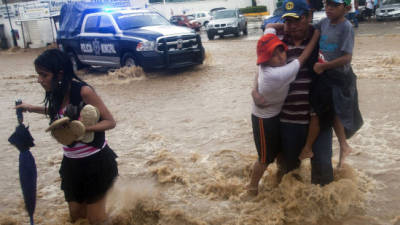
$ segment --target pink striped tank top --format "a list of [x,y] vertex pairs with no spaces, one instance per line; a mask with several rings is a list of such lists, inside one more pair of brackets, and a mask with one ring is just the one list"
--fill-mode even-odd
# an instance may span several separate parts
[[[69,158],[82,158],[87,157],[96,153],[100,151],[107,145],[107,141],[106,140],[101,148],[97,148],[82,142],[76,142],[73,146],[69,146],[63,145],[63,155]],[[59,111],[58,116],[60,118],[64,117],[63,115],[66,109],[66,107],[65,107]]]

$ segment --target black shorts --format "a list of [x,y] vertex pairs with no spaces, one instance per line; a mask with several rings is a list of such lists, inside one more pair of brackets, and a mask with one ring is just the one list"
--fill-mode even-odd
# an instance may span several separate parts
[[61,182],[61,188],[64,192],[66,202],[74,201],[80,203],[93,203],[104,197],[106,193],[111,187],[115,179],[118,175],[118,169],[116,160],[117,156],[107,144],[102,150],[88,157],[76,159],[70,158],[64,156],[62,161],[60,170]]
[[367,17],[371,17],[373,12],[373,9],[365,8],[365,14]]
[[281,151],[280,123],[279,116],[277,116],[270,118],[260,118],[252,115],[252,119],[253,133],[255,144],[257,149],[259,162],[263,164],[269,164],[273,162],[277,156]]

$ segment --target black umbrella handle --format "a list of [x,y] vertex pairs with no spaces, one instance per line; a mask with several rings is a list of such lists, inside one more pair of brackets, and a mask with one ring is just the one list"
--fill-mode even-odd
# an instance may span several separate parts
[[[23,109],[21,108],[17,108],[16,111],[17,119],[19,124],[22,124],[23,122]],[[22,100],[21,99],[17,99],[15,102],[15,104],[16,106],[22,104]]]

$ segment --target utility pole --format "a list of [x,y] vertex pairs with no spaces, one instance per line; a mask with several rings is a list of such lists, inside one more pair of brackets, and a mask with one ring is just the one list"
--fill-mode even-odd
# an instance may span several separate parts
[[11,20],[8,8],[7,0],[5,0],[6,11],[8,16],[10,26],[11,30],[11,34],[13,39],[13,43],[16,48],[17,46],[17,41],[15,36],[14,29],[13,29]]

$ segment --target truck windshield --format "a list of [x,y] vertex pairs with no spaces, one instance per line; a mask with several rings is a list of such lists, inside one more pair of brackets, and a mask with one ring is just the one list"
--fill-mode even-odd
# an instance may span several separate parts
[[224,10],[222,11],[216,11],[214,17],[216,19],[220,19],[229,18],[236,17],[236,11],[234,10]]
[[120,14],[115,14],[113,15],[118,25],[121,30],[126,30],[148,26],[169,25],[170,25],[169,21],[167,20],[163,17],[156,13],[152,13],[144,12],[146,13],[142,13]]

